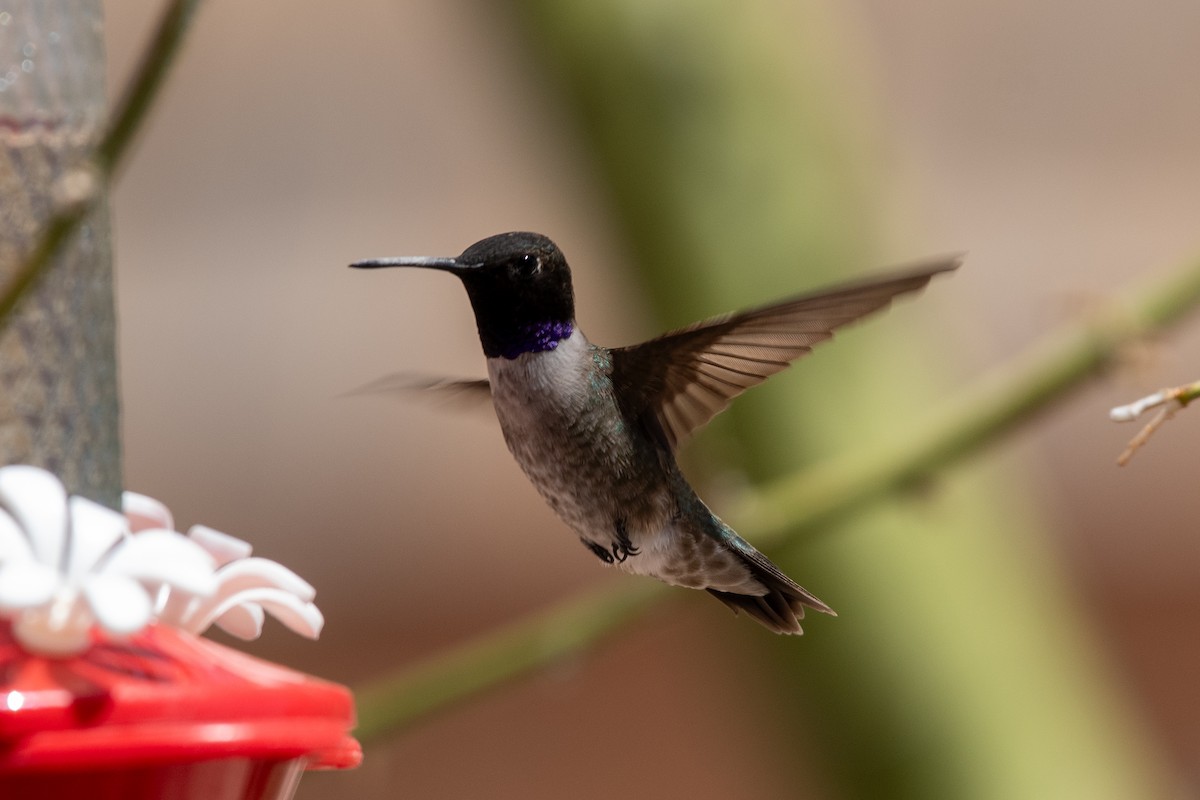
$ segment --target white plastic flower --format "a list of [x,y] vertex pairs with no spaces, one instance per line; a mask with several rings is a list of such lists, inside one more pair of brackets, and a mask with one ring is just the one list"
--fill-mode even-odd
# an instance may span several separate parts
[[114,634],[127,635],[143,628],[153,617],[152,587],[164,586],[192,596],[210,596],[216,589],[213,558],[201,547],[170,529],[147,530],[136,537],[130,535],[124,516],[82,497],[68,497],[60,481],[48,471],[28,466],[0,467],[0,616],[12,618],[14,637],[29,651],[58,656],[80,652],[89,646],[94,625]]
[[28,651],[51,656],[68,656],[88,649],[95,626],[113,635],[130,635],[156,620],[198,634],[214,623],[240,638],[256,638],[268,611],[297,633],[316,638],[324,621],[313,603],[314,588],[280,564],[251,556],[249,544],[202,526],[194,526],[186,537],[175,530],[170,513],[161,503],[141,495],[125,493],[123,515],[84,498],[68,497],[60,481],[47,471],[31,466],[0,467],[0,618],[10,618],[15,639]]
[[[251,556],[252,548],[248,543],[205,526],[197,525],[189,529],[188,538],[210,554],[217,566],[215,574],[217,588],[212,594],[201,597],[166,589],[158,595],[155,612],[160,620],[197,634],[214,624],[237,638],[252,639],[260,635],[265,616],[268,611],[292,631],[315,639],[323,627],[323,616],[313,602],[315,589],[291,570],[276,562]],[[174,527],[170,511],[155,499],[126,491],[123,504],[132,529],[136,532],[148,526]]]

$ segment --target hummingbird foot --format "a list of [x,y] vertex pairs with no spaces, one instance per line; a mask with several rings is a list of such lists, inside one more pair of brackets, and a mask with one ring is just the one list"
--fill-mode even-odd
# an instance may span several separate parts
[[581,537],[580,541],[598,558],[606,564],[613,564],[616,559],[615,554],[615,545],[613,552],[601,545]]
[[624,520],[618,520],[616,524],[616,531],[617,539],[608,547],[584,538],[579,539],[585,546],[605,564],[624,563],[627,559],[640,553],[640,549],[634,545],[628,534]]
[[626,520],[622,519],[617,519],[615,525],[616,529],[617,539],[612,546],[612,552],[614,557],[618,563],[624,563],[629,557],[638,555],[640,551],[633,543],[628,533]]

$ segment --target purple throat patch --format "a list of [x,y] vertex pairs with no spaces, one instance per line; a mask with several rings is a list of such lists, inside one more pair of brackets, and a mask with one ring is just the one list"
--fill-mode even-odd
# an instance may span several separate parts
[[512,360],[523,354],[549,351],[555,349],[561,341],[571,336],[574,330],[571,322],[555,322],[535,323],[524,327],[501,349],[500,356]]

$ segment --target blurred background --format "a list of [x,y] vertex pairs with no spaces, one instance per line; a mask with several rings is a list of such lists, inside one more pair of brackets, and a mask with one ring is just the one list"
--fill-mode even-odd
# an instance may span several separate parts
[[[1034,342],[1199,253],[1200,6],[1191,0],[977,4],[948,2],[646,2],[573,20],[553,3],[369,0],[335,6],[310,0],[208,1],[113,199],[126,487],[166,501],[182,527],[199,522],[244,538],[315,583],[328,626],[316,644],[275,627],[247,650],[353,686],[588,587],[631,579],[601,570],[524,481],[490,417],[346,392],[396,370],[480,377],[484,370],[465,293],[445,274],[350,272],[348,261],[384,255],[452,255],[490,233],[522,228],[552,235],[574,265],[579,318],[593,341],[625,345],[687,321],[934,252],[970,251],[960,273],[828,346],[767,387],[686,451],[686,467],[717,512],[732,510],[739,487],[904,426]],[[370,751],[358,772],[306,777],[298,797],[1200,797],[1200,545],[1190,525],[1200,512],[1190,464],[1200,418],[1183,412],[1122,470],[1113,462],[1136,429],[1107,422],[1108,407],[1200,376],[1200,323],[1130,351],[1125,363],[953,471],[945,491],[839,528],[788,552],[788,571],[842,614],[810,621],[805,638],[776,641],[699,593],[681,595],[594,652],[429,720]],[[156,17],[153,3],[106,0],[110,90],[121,87]],[[793,152],[800,162],[777,173],[815,176],[795,206],[779,206],[773,154]],[[725,127],[738,147],[766,155],[761,172],[738,172],[709,153]],[[909,338],[903,354],[872,372],[873,342]],[[847,400],[844,373],[878,374],[875,390]],[[765,107],[765,139],[740,131]],[[745,193],[695,209],[733,182]],[[1003,709],[961,711],[992,696]],[[774,425],[789,429],[772,451]]]

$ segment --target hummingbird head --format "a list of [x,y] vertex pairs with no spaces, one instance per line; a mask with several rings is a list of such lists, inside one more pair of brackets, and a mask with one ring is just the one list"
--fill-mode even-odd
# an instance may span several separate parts
[[570,271],[562,252],[550,239],[540,234],[527,232],[510,232],[489,237],[473,244],[457,257],[404,257],[367,260],[350,264],[356,268],[411,267],[436,269],[453,273],[463,282],[471,302],[485,356],[513,359],[524,353],[551,350],[572,334],[574,323],[574,297]]

